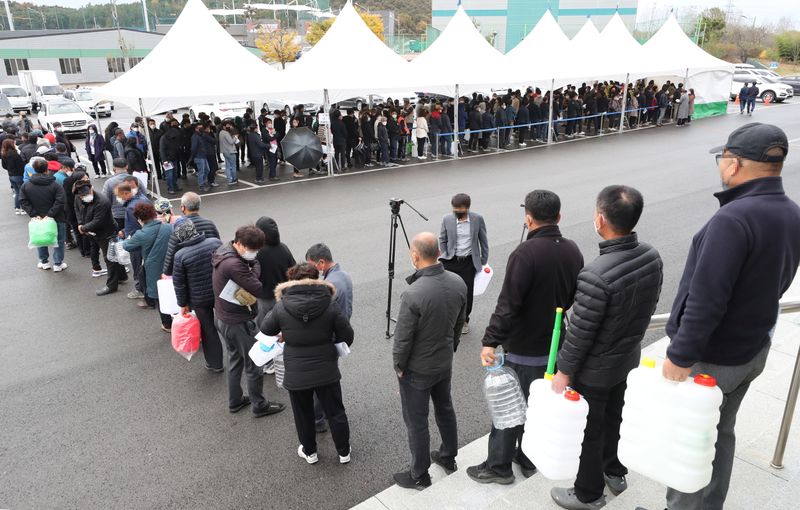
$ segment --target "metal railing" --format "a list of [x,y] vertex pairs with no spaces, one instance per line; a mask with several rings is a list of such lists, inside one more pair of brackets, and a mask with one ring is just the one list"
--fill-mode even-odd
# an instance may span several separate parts
[[[770,466],[776,469],[784,469],[783,461],[786,447],[798,396],[800,392],[800,350],[799,348],[792,378],[789,389],[776,445],[773,457]],[[796,297],[781,299],[779,303],[779,314],[784,314],[800,312],[800,298]],[[669,320],[670,314],[653,315],[647,330],[652,331],[663,329]]]

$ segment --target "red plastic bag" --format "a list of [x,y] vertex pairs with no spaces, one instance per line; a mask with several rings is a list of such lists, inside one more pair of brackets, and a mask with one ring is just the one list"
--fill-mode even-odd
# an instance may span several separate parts
[[178,314],[173,319],[171,333],[172,345],[176,352],[188,360],[191,360],[192,356],[199,350],[201,337],[201,329],[200,322],[194,314]]

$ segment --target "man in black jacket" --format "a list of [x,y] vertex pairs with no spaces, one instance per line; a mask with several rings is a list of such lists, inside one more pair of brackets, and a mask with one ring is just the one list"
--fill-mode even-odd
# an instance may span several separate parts
[[107,277],[105,286],[96,291],[97,296],[102,296],[116,292],[120,282],[126,281],[128,277],[124,267],[116,262],[110,261],[107,256],[109,243],[117,232],[117,227],[111,211],[111,205],[104,193],[94,191],[89,181],[76,182],[75,193],[76,198],[74,208],[78,226],[77,230],[88,239],[91,244],[91,251],[102,254],[106,265]]
[[288,247],[281,242],[279,227],[273,218],[263,216],[256,221],[256,226],[263,231],[265,238],[265,244],[259,251],[257,257],[260,267],[260,280],[262,284],[262,291],[260,295],[256,296],[258,300],[258,313],[256,323],[260,325],[265,317],[275,305],[275,288],[288,280],[287,273],[288,269],[296,265],[296,261]]
[[[449,475],[457,469],[455,459],[458,449],[456,416],[451,401],[451,378],[453,355],[458,345],[464,322],[467,297],[466,286],[459,276],[444,270],[442,264],[438,262],[439,253],[437,237],[431,233],[422,233],[415,237],[411,246],[411,261],[417,271],[407,279],[410,286],[403,294],[394,335],[393,357],[394,367],[398,377],[401,402],[412,457],[410,470],[393,475],[395,482],[401,487],[421,490],[432,485],[428,470],[432,461],[442,466]],[[429,453],[430,441],[428,426],[429,403],[431,399],[442,441],[440,448]]]
[[353,165],[352,163],[353,149],[358,145],[359,139],[359,130],[358,121],[354,114],[354,110],[351,108],[347,110],[347,115],[341,120],[344,122],[347,133],[346,158],[347,167],[352,169]]
[[691,374],[713,374],[724,396],[721,408],[712,478],[706,489],[687,495],[670,488],[666,496],[670,509],[723,508],[729,484],[735,449],[734,427],[739,407],[751,383],[764,370],[780,298],[792,283],[800,263],[800,209],[784,192],[781,173],[788,150],[787,136],[779,127],[753,122],[732,132],[725,146],[716,149],[718,165],[724,191],[715,194],[721,207],[694,237],[666,331],[671,340],[664,365],[664,377],[681,382]]
[[607,482],[613,494],[619,494],[627,488],[625,477],[627,470],[616,457],[627,374],[639,364],[642,340],[659,298],[663,277],[663,264],[656,249],[639,241],[634,229],[641,215],[644,206],[642,195],[634,188],[616,185],[604,188],[598,196],[594,216],[594,227],[603,240],[599,245],[600,255],[580,271],[570,323],[558,357],[558,371],[552,382],[553,390],[560,393],[569,385],[583,395],[590,405],[577,478],[573,488],[553,488],[550,495],[559,506],[572,510],[589,510],[605,505],[604,487]]
[[346,126],[341,118],[341,113],[338,109],[332,111],[330,115],[330,127],[333,140],[335,168],[340,173],[346,169],[347,161],[346,155],[347,149],[348,132]]
[[260,184],[264,183],[264,158],[270,147],[263,141],[261,136],[257,130],[257,125],[252,122],[248,128],[246,140],[247,151],[249,155],[250,162],[255,168],[256,179],[255,180],[256,184]]
[[[204,234],[206,238],[220,238],[219,232],[213,221],[200,216],[201,197],[197,194],[193,192],[187,192],[181,198],[180,210],[183,216],[175,222],[178,223],[185,219],[191,219],[197,231]],[[173,276],[174,260],[175,254],[178,249],[179,241],[173,232],[170,237],[162,271],[164,276]]]
[[49,247],[37,247],[39,261],[37,267],[44,270],[52,268],[54,272],[62,271],[69,266],[63,261],[64,257],[66,234],[65,193],[63,188],[52,175],[47,175],[48,163],[43,157],[33,157],[30,163],[35,173],[20,189],[20,206],[30,217],[39,219],[50,218],[54,219],[57,225],[57,246],[53,251],[53,266],[49,261]]
[[178,304],[184,314],[193,309],[201,325],[202,346],[207,369],[215,373],[220,373],[224,370],[222,357],[223,353],[218,333],[214,324],[214,294],[212,284],[212,266],[211,261],[213,253],[221,246],[222,242],[218,238],[208,237],[203,233],[197,231],[192,219],[185,219],[176,225],[173,235],[178,242],[174,260],[173,283]]
[[[481,361],[484,366],[495,364],[495,349],[502,344],[506,355],[505,366],[515,371],[519,379],[526,401],[532,381],[543,377],[546,369],[556,307],[567,309],[572,305],[578,273],[583,265],[583,259],[576,244],[562,236],[557,225],[560,220],[560,199],[554,192],[543,190],[534,190],[525,197],[525,219],[528,230],[527,240],[515,249],[509,257],[505,276],[495,311],[486,330],[482,343]],[[480,483],[513,484],[512,461],[520,465],[525,476],[532,476],[537,470],[521,449],[523,426],[513,428],[499,430],[492,427],[489,439],[488,457],[485,462],[467,469],[468,477]]]
[[157,146],[154,141],[154,147],[158,147],[158,152],[160,156],[161,166],[167,185],[168,193],[173,194],[181,190],[177,183],[177,173],[180,167],[181,135],[177,120],[172,119],[161,135]]

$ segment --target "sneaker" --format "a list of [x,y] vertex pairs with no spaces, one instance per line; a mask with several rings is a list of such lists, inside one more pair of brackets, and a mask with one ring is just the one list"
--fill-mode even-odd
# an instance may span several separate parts
[[627,489],[627,484],[625,476],[616,476],[604,474],[604,479],[606,484],[613,495],[617,496],[623,492]]
[[219,185],[218,183],[214,182],[210,183],[210,186],[213,187],[218,187]]
[[44,270],[48,270],[52,267],[50,263],[48,262],[41,262],[37,263],[37,268]]
[[466,335],[470,333],[469,323],[464,323],[464,325],[462,329],[462,335]]
[[602,508],[606,505],[605,497],[604,495],[594,501],[586,503],[580,501],[576,496],[574,488],[560,488],[556,487],[551,489],[551,496],[555,503],[561,507],[568,510],[598,510]]
[[254,417],[259,418],[279,413],[285,409],[285,405],[280,403],[274,402],[268,402],[267,407],[261,410],[253,411]]
[[519,143],[519,146],[522,147],[527,147],[527,144],[525,143]]
[[507,476],[500,475],[487,466],[486,462],[475,466],[467,467],[467,476],[474,481],[485,484],[494,483],[505,485],[509,485],[513,483],[515,478],[513,473]]
[[238,404],[234,406],[229,406],[229,412],[233,414],[238,413],[238,412],[251,404],[249,397],[244,396],[246,397],[243,397],[239,404]]
[[339,455],[339,460],[340,464],[346,464],[350,462],[351,460],[351,448],[345,456]]
[[411,489],[415,489],[420,491],[431,486],[432,482],[428,473],[426,473],[419,478],[414,478],[409,471],[397,473],[392,476],[397,485],[403,488]]
[[455,460],[445,460],[443,459],[439,450],[435,450],[430,452],[430,456],[432,461],[436,464],[442,467],[445,471],[447,475],[454,473],[458,469]]
[[68,268],[68,266],[66,263],[62,262],[61,264],[54,264],[52,268],[54,272],[60,272]]
[[93,270],[91,274],[92,277],[95,278],[103,276],[107,274],[107,269],[102,269],[98,270]]
[[142,299],[145,297],[142,293],[135,289],[134,289],[127,294],[127,298],[130,299]]
[[299,444],[297,452],[299,457],[304,459],[309,464],[316,464],[319,460],[316,452],[310,455],[306,455],[302,445]]

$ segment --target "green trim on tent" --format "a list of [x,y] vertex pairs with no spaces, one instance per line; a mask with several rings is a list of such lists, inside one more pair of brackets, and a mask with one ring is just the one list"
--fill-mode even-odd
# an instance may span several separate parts
[[694,114],[692,117],[693,120],[713,116],[723,115],[727,114],[728,105],[728,101],[721,101],[712,103],[698,104],[694,104]]

